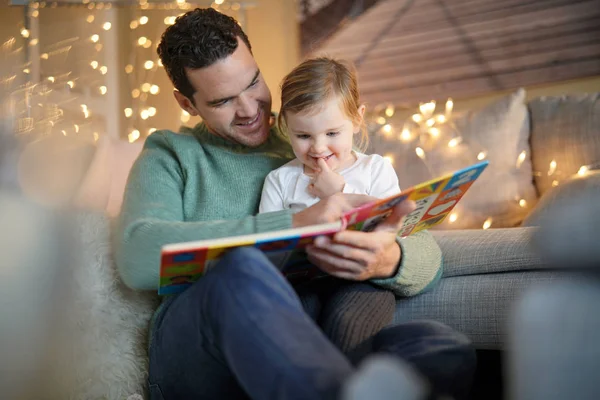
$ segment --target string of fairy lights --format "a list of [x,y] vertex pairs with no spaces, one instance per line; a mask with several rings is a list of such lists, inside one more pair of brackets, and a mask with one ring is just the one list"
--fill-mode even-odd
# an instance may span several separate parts
[[[444,105],[438,108],[436,101],[421,103],[418,107],[418,111],[399,124],[399,130],[392,121],[397,110],[393,104],[375,107],[375,111],[370,117],[368,126],[371,133],[382,137],[389,141],[398,141],[410,146],[429,172],[432,178],[438,175],[440,171],[434,171],[428,160],[426,145],[433,152],[448,151],[460,145],[468,146],[454,123],[453,117],[454,101],[449,97]],[[560,171],[556,160],[551,160],[547,171],[533,171],[533,176],[541,176],[546,175],[553,178],[552,186],[557,187],[561,182],[574,176]],[[575,176],[585,176],[590,170],[600,168],[600,162],[588,165],[581,165]],[[522,150],[515,161],[515,169],[521,168],[528,155],[527,150]],[[485,160],[488,156],[488,150],[484,148],[471,152],[478,155],[473,162]],[[460,207],[456,206],[448,218],[448,223],[452,224],[457,221],[461,212]],[[516,192],[514,198],[519,207],[524,208],[529,207],[526,200]],[[492,227],[494,222],[493,217],[487,217],[482,225],[483,230]],[[390,152],[383,155],[389,162],[394,163],[394,153]]]
[[[252,2],[217,0],[205,4],[189,3],[183,0],[168,2],[137,1],[133,6],[127,35],[120,31],[119,36],[127,37],[131,44],[124,65],[111,64],[111,57],[108,53],[112,34],[114,46],[115,21],[110,19],[110,10],[114,8],[113,3],[83,0],[80,3],[34,2],[25,6],[28,19],[15,23],[15,34],[0,41],[0,94],[9,99],[9,107],[2,110],[15,118],[15,133],[36,137],[54,134],[87,137],[96,140],[106,133],[106,116],[103,110],[112,94],[127,91],[129,99],[120,116],[125,119],[127,140],[132,143],[142,139],[156,130],[155,118],[160,112],[155,100],[162,95],[170,97],[170,90],[163,90],[158,83],[158,70],[163,67],[156,53],[156,47],[166,25],[173,25],[177,16],[196,6],[210,6],[226,12],[233,12],[242,26],[245,20],[244,11],[255,6]],[[398,110],[394,105],[378,106],[369,123],[370,131],[392,143],[397,141],[410,146],[432,175],[436,175],[428,159],[429,152],[469,145],[454,124],[454,101],[449,99],[441,105],[433,101],[419,104],[417,112],[398,124],[392,119]],[[72,36],[54,43],[44,44],[35,22],[45,10],[59,7],[76,7],[82,11],[83,27]],[[570,177],[560,170],[556,160],[551,160],[547,171],[534,171],[534,176],[553,176],[553,186]],[[126,84],[119,83],[120,87],[111,87],[111,75],[116,71],[124,75]],[[515,160],[515,168],[519,169],[529,155],[524,149]],[[477,160],[485,160],[489,153],[483,147],[475,152]],[[584,175],[597,165],[582,165],[576,174]],[[516,194],[515,200],[521,208],[528,208],[527,200]],[[179,118],[182,124],[189,123],[191,116],[182,110]],[[458,207],[449,217],[449,223],[456,222],[460,214]],[[484,229],[492,227],[494,220],[490,217],[482,223]],[[391,152],[384,156],[393,163],[395,155]],[[77,51],[75,63],[68,57]],[[112,72],[111,68],[123,68]]]
[[[123,118],[128,141],[133,142],[142,139],[156,130],[153,118],[160,113],[157,98],[162,95],[170,97],[170,91],[162,92],[158,81],[167,79],[156,74],[163,67],[156,53],[156,48],[166,25],[173,25],[177,17],[192,8],[209,6],[234,15],[241,25],[245,20],[245,11],[255,6],[255,2],[221,0],[188,2],[181,0],[169,2],[157,2],[141,0],[130,6],[132,18],[128,25],[129,33],[119,30],[119,38],[115,39],[115,21],[110,19],[110,11],[116,8],[111,2],[97,2],[82,0],[82,3],[34,2],[25,6],[27,18],[19,23],[14,36],[8,38],[3,42],[2,51],[6,57],[18,53],[13,63],[16,67],[0,78],[0,83],[5,87],[11,86],[10,95],[17,134],[28,134],[36,137],[57,133],[65,136],[75,134],[80,136],[89,135],[95,140],[107,132],[106,121],[109,117],[107,110],[115,99],[114,95],[125,90],[129,91],[129,100],[121,101],[124,106],[117,118]],[[40,38],[39,20],[45,10],[59,7],[78,8],[77,18],[82,19],[73,36],[54,43],[45,43],[49,38]],[[111,53],[116,50],[115,40],[131,39],[131,46],[125,57],[124,65],[111,64]],[[179,120],[186,124],[192,116],[182,110]],[[115,73],[119,75],[119,80],[114,80]]]

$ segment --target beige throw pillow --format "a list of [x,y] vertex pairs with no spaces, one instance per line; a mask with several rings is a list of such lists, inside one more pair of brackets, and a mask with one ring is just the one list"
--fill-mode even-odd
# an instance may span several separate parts
[[[527,109],[524,103],[525,91],[521,89],[480,109],[454,116],[450,122],[442,126],[439,136],[420,143],[404,143],[397,141],[377,144],[372,148],[372,152],[393,154],[400,185],[404,189],[436,176],[456,170],[478,162],[479,154],[489,161],[489,166],[455,208],[455,218],[449,218],[438,228],[445,229],[458,229],[481,228],[487,220],[492,228],[511,227],[519,225],[536,202],[537,196],[532,180],[529,142],[529,122]],[[425,160],[421,160],[415,153],[415,148],[418,144],[425,152]],[[460,142],[452,148],[448,144],[453,138]]]

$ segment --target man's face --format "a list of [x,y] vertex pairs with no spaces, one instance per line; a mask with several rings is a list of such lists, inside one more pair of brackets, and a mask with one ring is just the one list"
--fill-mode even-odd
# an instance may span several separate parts
[[192,85],[196,90],[194,97],[195,106],[189,102],[182,104],[181,95],[176,96],[181,106],[193,115],[200,115],[208,128],[212,133],[235,143],[251,147],[257,147],[267,140],[270,127],[271,95],[252,55],[243,41],[238,38],[238,48],[228,57],[218,61],[212,65],[201,69],[187,70],[187,75]]

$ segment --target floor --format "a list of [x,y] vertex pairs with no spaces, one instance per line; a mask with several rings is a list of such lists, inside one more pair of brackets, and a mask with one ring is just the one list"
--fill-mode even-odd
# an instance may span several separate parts
[[503,387],[502,354],[500,351],[492,350],[477,350],[478,366],[472,391],[471,393],[470,400],[502,400],[504,394]]

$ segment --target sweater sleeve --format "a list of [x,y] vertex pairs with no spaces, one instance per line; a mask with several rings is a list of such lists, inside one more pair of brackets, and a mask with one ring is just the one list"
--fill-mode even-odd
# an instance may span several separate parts
[[396,275],[386,279],[373,279],[371,282],[393,292],[398,296],[404,297],[417,295],[431,288],[438,282],[442,275],[443,269],[443,262],[441,249],[431,234],[426,231],[421,231],[407,237],[397,240],[401,248],[402,254],[401,260]]
[[143,150],[129,174],[122,210],[115,230],[115,254],[118,270],[125,284],[135,289],[146,290],[154,290],[158,288],[160,255],[161,246],[165,244],[242,235],[291,228],[292,224],[292,215],[290,211],[273,212],[236,220],[190,222],[184,221],[183,206],[183,191],[185,183],[185,177],[176,155],[164,133],[155,133],[147,139]]

